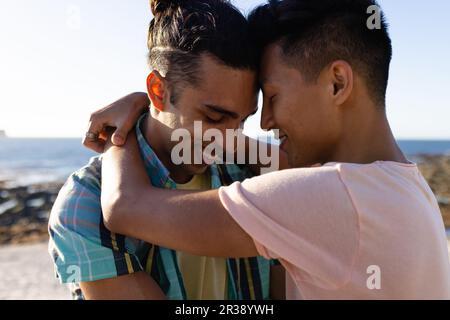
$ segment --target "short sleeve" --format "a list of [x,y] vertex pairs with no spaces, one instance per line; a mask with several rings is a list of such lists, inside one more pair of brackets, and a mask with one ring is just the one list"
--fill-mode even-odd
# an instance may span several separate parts
[[135,244],[123,236],[111,233],[104,225],[101,212],[100,195],[82,184],[72,175],[61,190],[51,212],[49,223],[50,238],[49,243],[49,252],[53,260],[57,276],[62,283],[72,283],[87,282],[111,278],[144,270],[135,252]]
[[359,235],[358,216],[350,197],[336,167],[323,167],[307,169],[293,169],[276,172],[245,180],[241,183],[237,182],[228,187],[222,187],[218,192],[223,205],[235,220],[253,239],[259,254],[270,259],[279,259],[296,281],[306,281],[323,288],[334,289],[343,285],[350,279],[351,269],[358,249]]

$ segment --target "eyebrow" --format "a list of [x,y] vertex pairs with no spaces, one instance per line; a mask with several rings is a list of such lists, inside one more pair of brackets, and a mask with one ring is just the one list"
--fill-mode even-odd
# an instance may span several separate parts
[[215,105],[208,104],[204,104],[204,106],[214,112],[215,112],[227,115],[233,118],[233,119],[237,119],[239,118],[239,114],[235,112],[230,111],[223,107]]

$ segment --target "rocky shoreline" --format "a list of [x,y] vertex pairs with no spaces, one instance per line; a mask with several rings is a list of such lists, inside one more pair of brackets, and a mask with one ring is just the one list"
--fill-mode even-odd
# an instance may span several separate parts
[[440,156],[420,155],[417,162],[423,175],[429,184],[438,201],[446,228],[450,230],[450,155],[444,156]]
[[[44,241],[48,240],[47,224],[50,211],[59,191],[64,182],[59,182],[36,184],[28,186],[15,186],[8,182],[0,182],[0,245],[13,244],[35,243],[40,241]],[[440,206],[443,219],[447,229],[450,229],[450,155],[444,156],[418,155],[415,160],[416,160],[424,176],[427,180],[436,196]]]
[[52,206],[63,183],[61,182],[39,184],[27,186],[12,186],[7,182],[0,182],[0,245],[9,244],[13,244],[34,243],[48,239],[47,223]]

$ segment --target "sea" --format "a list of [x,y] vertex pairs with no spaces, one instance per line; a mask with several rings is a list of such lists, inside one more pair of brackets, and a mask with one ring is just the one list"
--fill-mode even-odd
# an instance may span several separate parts
[[63,182],[73,172],[87,164],[90,158],[97,155],[81,145],[81,139],[69,138],[0,138],[0,181],[7,181],[14,185],[23,186],[40,183],[57,182]]
[[[87,164],[90,158],[97,155],[95,153],[83,147],[81,143],[81,139],[65,138],[57,139],[53,138],[43,139],[19,138],[0,138],[0,181],[9,181],[17,185],[27,185],[39,183],[55,182],[59,182],[63,181],[73,172]],[[446,154],[450,155],[450,140],[399,140],[399,145],[407,156],[414,161],[417,155],[429,154],[434,155]]]

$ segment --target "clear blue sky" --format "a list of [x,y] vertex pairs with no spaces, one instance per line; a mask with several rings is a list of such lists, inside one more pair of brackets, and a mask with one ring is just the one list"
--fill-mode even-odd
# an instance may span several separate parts
[[[151,18],[147,0],[126,1],[122,0],[1,0],[0,8],[0,129],[5,129],[11,136],[44,137],[77,137],[82,135],[90,112],[132,91],[145,90],[145,79],[148,72],[146,61],[146,36],[148,24]],[[388,97],[388,114],[397,138],[429,138],[450,139],[450,26],[448,20],[450,0],[413,1],[403,0],[383,0],[379,2],[388,18],[394,45],[394,53]],[[252,0],[234,0],[235,4],[245,12],[263,1]],[[247,129],[255,134],[259,123],[256,118],[251,120]]]

